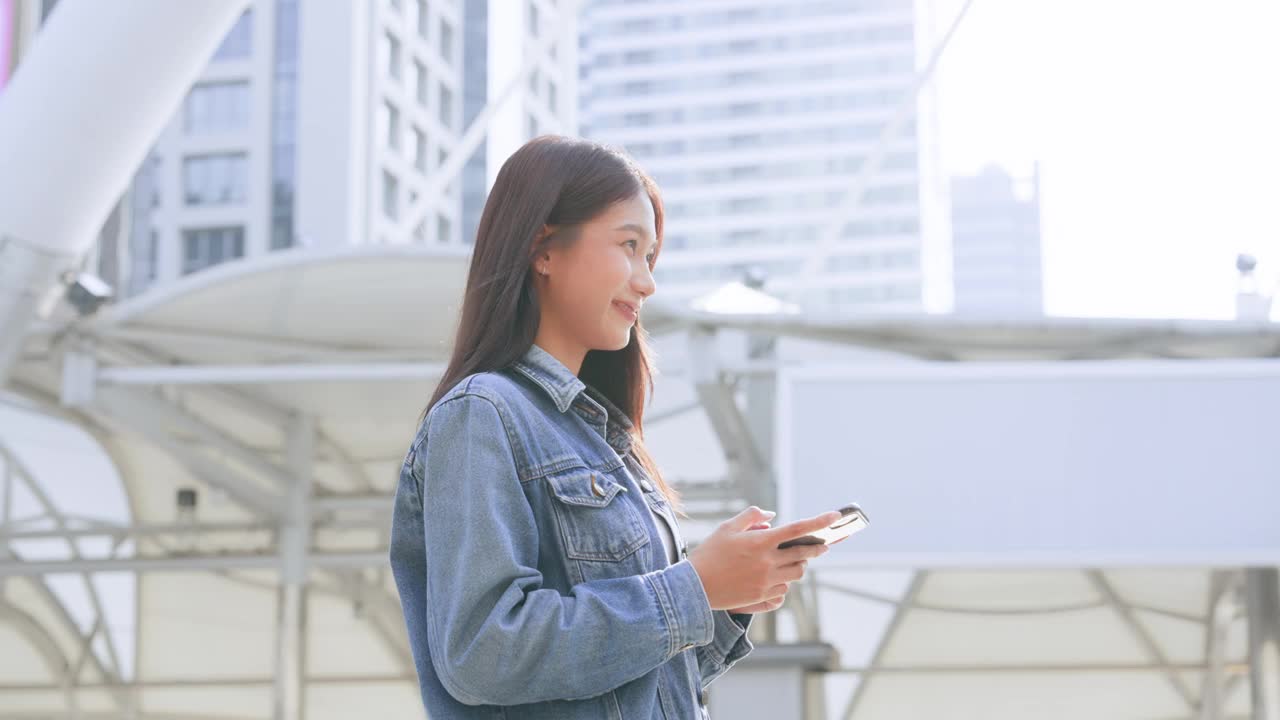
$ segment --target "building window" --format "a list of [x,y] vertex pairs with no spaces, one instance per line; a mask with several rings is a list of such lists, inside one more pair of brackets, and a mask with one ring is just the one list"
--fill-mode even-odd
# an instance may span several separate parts
[[183,251],[182,274],[188,274],[235,258],[244,257],[244,228],[237,226],[183,230]]
[[529,90],[532,95],[536,97],[538,95],[539,81],[539,72],[536,67],[529,73]]
[[538,126],[536,118],[532,113],[527,116],[527,132],[530,139],[538,136]]
[[415,28],[419,37],[425,41],[429,39],[429,26],[428,5],[426,0],[415,0],[411,7],[411,11],[410,25]]
[[547,88],[547,104],[552,114],[557,114],[557,89],[554,81],[548,79]]
[[159,235],[157,229],[150,229],[148,236],[148,243],[146,249],[146,257],[145,280],[149,282],[156,280],[158,271],[158,259]]
[[415,126],[412,130],[414,141],[414,167],[421,172],[425,174],[427,171],[427,138],[424,132]]
[[388,4],[392,9],[398,13],[403,11],[403,0],[388,0]]
[[452,112],[453,94],[451,90],[442,84],[439,89],[439,121],[441,125],[447,128],[452,128]]
[[248,82],[200,83],[191,89],[184,104],[184,130],[189,133],[206,133],[233,132],[248,129],[251,103]]
[[252,52],[252,11],[245,11],[239,18],[214,52],[212,60],[230,60],[247,58]]
[[184,197],[187,205],[195,206],[237,204],[246,201],[248,180],[247,167],[247,156],[243,153],[230,153],[193,156],[184,158]]
[[428,107],[428,83],[429,77],[427,68],[418,60],[414,60],[413,64],[414,68],[414,76],[413,78],[417,102],[424,107]]
[[530,36],[536,38],[539,32],[539,19],[538,8],[533,0],[529,0],[528,5],[528,14],[529,32]]
[[401,133],[400,118],[400,111],[388,101],[384,101],[379,108],[378,121],[378,133],[383,139],[385,146],[393,150],[398,150],[401,146],[400,137]]
[[388,218],[392,220],[398,219],[399,203],[399,182],[396,176],[387,170],[383,170],[382,177],[382,194],[383,214]]
[[150,163],[150,174],[148,179],[151,189],[151,208],[157,208],[160,206],[162,201],[160,172],[161,174],[161,158],[157,156],[152,156]]
[[448,218],[443,215],[437,214],[437,238],[438,242],[447,243],[451,241],[451,224]]
[[390,77],[398,81],[402,78],[401,65],[401,46],[399,40],[393,35],[389,33],[384,33],[380,47],[381,63],[384,69]]
[[453,27],[442,17],[440,23],[439,49],[442,59],[451,64],[453,56]]

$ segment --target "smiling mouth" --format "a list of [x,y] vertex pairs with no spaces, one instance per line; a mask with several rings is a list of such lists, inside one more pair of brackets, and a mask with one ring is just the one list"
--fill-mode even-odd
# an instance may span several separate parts
[[638,318],[638,314],[627,305],[617,302],[612,302],[613,306],[625,317],[633,323]]

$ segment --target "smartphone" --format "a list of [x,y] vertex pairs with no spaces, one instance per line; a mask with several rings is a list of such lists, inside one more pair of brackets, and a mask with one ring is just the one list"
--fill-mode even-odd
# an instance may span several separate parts
[[798,545],[810,545],[823,544],[830,545],[846,538],[850,535],[866,528],[869,523],[866,515],[856,503],[849,503],[838,509],[842,516],[828,527],[815,533],[786,541],[780,544],[777,548],[782,549]]

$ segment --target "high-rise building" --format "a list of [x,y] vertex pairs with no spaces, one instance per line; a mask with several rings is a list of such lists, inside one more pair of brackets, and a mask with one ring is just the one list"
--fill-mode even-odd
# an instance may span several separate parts
[[973,177],[957,177],[952,180],[952,222],[954,253],[955,310],[959,313],[972,313],[1038,315],[1043,314],[1043,284],[1040,221],[1038,166],[1029,180],[1017,183],[1003,168],[992,165]]
[[[656,278],[665,293],[689,297],[741,276],[754,265],[766,273],[766,291],[798,298],[808,307],[843,311],[950,310],[950,262],[946,180],[937,157],[936,105],[931,82],[916,91],[917,79],[938,39],[929,0],[720,0],[716,2],[593,0],[584,6],[581,22],[581,133],[626,148],[659,181],[667,208],[666,242]],[[809,272],[806,266],[820,237],[829,237],[827,256]]]
[[460,133],[461,22],[456,3],[397,0],[367,3],[331,3],[300,0],[255,0],[222,42],[140,170],[133,192],[130,292],[234,258],[302,245],[325,246],[419,242],[458,243],[459,196],[455,186],[432,202],[426,218],[404,231],[405,215],[423,183],[445,157]]
[[[487,0],[377,0],[355,3],[320,0],[254,0],[222,42],[141,165],[108,237],[99,243],[97,265],[124,296],[229,260],[293,247],[415,243],[443,247],[470,245],[487,190],[502,161],[531,136],[543,132],[572,132],[576,26],[560,18],[554,0],[525,0],[523,13],[490,13]],[[498,94],[503,79],[524,71],[530,76],[493,117],[491,136],[480,144],[481,173],[467,171],[439,189],[429,186],[457,146],[469,122]],[[548,33],[565,33],[567,41],[552,44],[527,63],[517,39],[524,36],[527,50]],[[464,198],[473,223],[464,225]]]
[[[466,36],[463,113],[465,124],[469,126],[487,105],[495,105],[486,135],[463,169],[462,215],[465,242],[473,242],[488,191],[506,159],[526,141],[543,133],[577,135],[578,4],[571,0],[465,0],[464,5]],[[502,95],[513,82],[509,95]]]

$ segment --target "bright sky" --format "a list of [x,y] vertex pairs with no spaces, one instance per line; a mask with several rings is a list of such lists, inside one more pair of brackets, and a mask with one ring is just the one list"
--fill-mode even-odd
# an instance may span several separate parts
[[[952,173],[971,173],[993,160],[1024,176],[1036,158],[1041,162],[1046,311],[1054,315],[1213,318],[1234,317],[1235,254],[1248,251],[1259,258],[1258,272],[1269,288],[1280,271],[1280,96],[1274,90],[1280,63],[1280,2],[1267,0],[976,0],[939,65],[944,162]],[[963,0],[940,0],[949,19],[961,8]]]

